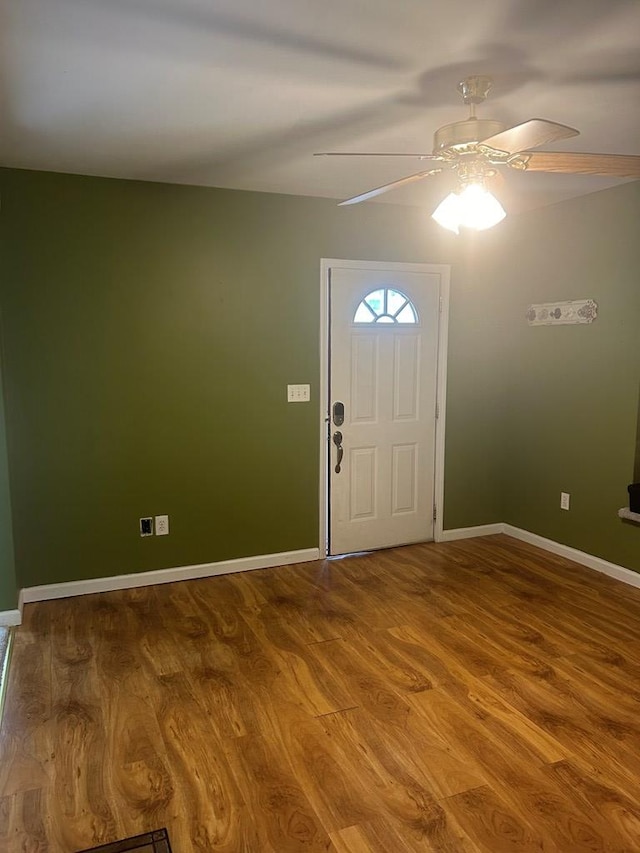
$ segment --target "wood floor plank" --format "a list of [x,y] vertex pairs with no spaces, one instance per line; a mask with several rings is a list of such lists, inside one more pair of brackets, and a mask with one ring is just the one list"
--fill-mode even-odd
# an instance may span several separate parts
[[513,851],[637,853],[640,849],[640,592],[501,534],[483,539],[420,545],[340,559],[26,605],[23,625],[16,631],[0,745],[0,850],[4,853],[67,853],[166,826],[176,853],[506,853]]
[[350,650],[357,649],[358,656],[368,661],[368,665],[381,674],[385,681],[390,684],[399,694],[407,692],[412,693],[430,689],[435,685],[429,668],[424,666],[420,654],[415,655],[416,647],[407,645],[403,647],[394,643],[389,631],[383,631],[372,633],[363,633],[358,639],[347,643]]
[[[274,687],[281,674],[279,668],[270,655],[262,648],[258,639],[241,614],[225,603],[224,596],[220,597],[211,591],[212,585],[200,580],[189,585],[189,592],[198,606],[220,647],[224,649],[232,666],[239,668],[244,678],[252,684],[256,684]],[[211,653],[215,655],[216,649],[210,648]]]
[[374,819],[378,813],[378,803],[373,792],[363,779],[358,765],[350,764],[337,739],[330,736],[326,726],[327,716],[334,718],[344,712],[338,712],[318,718],[309,717],[296,706],[285,706],[279,703],[273,707],[278,719],[277,732],[272,732],[270,739],[278,744],[280,753],[287,756],[288,761],[306,797],[324,826],[329,832]]
[[[469,712],[440,690],[435,690],[428,694],[419,694],[410,699],[452,744],[458,744],[458,748],[489,780],[489,787],[476,789],[479,801],[474,792],[458,795],[464,802],[476,803],[499,799],[502,805],[498,808],[491,805],[483,808],[479,813],[499,814],[510,813],[510,823],[519,827],[514,837],[520,838],[519,844],[543,845],[544,849],[573,850],[581,839],[589,841],[586,849],[605,850],[604,841],[606,830],[577,804],[567,798],[561,788],[542,773],[540,764],[521,746],[519,750],[513,737],[501,737],[498,731],[479,725]],[[482,819],[482,825],[488,825],[486,814]]]
[[443,805],[444,812],[453,816],[472,837],[475,843],[475,849],[487,853],[516,850],[531,853],[542,851],[560,851],[553,841],[543,838],[528,821],[525,821],[502,801],[489,786],[484,786],[448,798]]
[[635,785],[640,777],[640,750],[630,751],[600,728],[594,727],[593,722],[583,711],[564,696],[551,688],[542,681],[527,680],[517,673],[505,671],[499,678],[492,676],[490,682],[493,688],[506,697],[507,701],[527,715],[535,724],[550,734],[562,744],[570,754],[578,756],[590,766],[606,768],[606,774],[624,788],[628,785]]
[[342,685],[345,696],[350,697],[351,701],[345,707],[361,706],[367,709],[372,716],[393,727],[403,727],[410,710],[401,693],[389,684],[364,646],[348,640],[336,640],[309,647],[309,653],[322,663]]
[[228,853],[237,849],[239,821],[245,802],[224,751],[217,746],[215,732],[190,683],[183,673],[158,677],[162,688],[159,692],[158,721],[171,771],[175,796],[170,804],[156,811],[157,818],[169,819],[178,850],[189,843],[197,853],[208,853],[213,850]]
[[62,846],[72,850],[83,846],[86,838],[90,838],[92,847],[105,843],[117,835],[120,825],[113,788],[113,775],[107,771],[111,762],[108,737],[95,658],[96,633],[86,629],[88,621],[73,599],[63,599],[52,615],[51,626],[52,646],[51,669],[51,688],[56,700],[52,707],[51,749],[57,760],[51,764],[53,786],[45,800],[48,810],[57,810],[63,819],[56,828],[57,839]]
[[121,835],[137,835],[147,830],[150,821],[157,817],[157,824],[162,826],[164,814],[171,810],[175,795],[169,758],[166,751],[156,713],[160,700],[156,679],[148,678],[145,668],[145,658],[136,641],[137,625],[130,611],[123,607],[117,608],[108,600],[100,607],[103,596],[94,596],[89,603],[94,606],[93,624],[99,624],[95,649],[97,671],[101,688],[102,706],[107,734],[109,738],[110,772],[115,787],[121,821]]
[[600,656],[581,654],[567,655],[567,663],[571,665],[573,671],[602,687],[604,691],[612,695],[611,702],[615,705],[620,704],[634,714],[640,701],[640,661],[632,663],[629,659],[609,654],[604,661]]
[[48,853],[50,846],[46,823],[47,810],[43,802],[43,789],[30,789],[0,799],[0,849],[26,851],[30,853]]
[[483,678],[468,677],[463,680],[446,683],[441,687],[444,693],[455,700],[466,711],[482,722],[483,728],[504,743],[509,743],[516,753],[527,754],[534,762],[543,763],[559,761],[571,754],[569,749],[548,732],[538,725],[525,714],[512,706]]
[[429,642],[425,644],[423,629],[404,623],[389,629],[386,633],[385,639],[398,654],[406,656],[421,670],[434,688],[464,676],[468,671],[465,664],[451,658],[435,637],[440,622],[432,621],[433,632],[430,636]]
[[[640,738],[640,721],[637,716],[638,690],[634,691],[634,684],[620,684],[617,690],[595,678],[576,661],[576,656],[569,659],[555,661],[552,667],[534,673],[534,677],[543,679],[568,700],[583,709],[585,714],[593,720],[593,724],[601,731],[623,739],[627,736],[634,740]],[[615,715],[611,714],[611,708],[615,708]]]
[[247,733],[241,708],[242,702],[239,687],[241,682],[239,657],[233,641],[227,635],[224,640],[217,636],[208,612],[184,584],[170,584],[165,589],[165,594],[157,599],[158,612],[164,624],[175,625],[175,631],[180,635],[179,658],[181,668],[198,692],[201,702],[208,712],[213,725],[219,737],[242,736]]
[[[245,817],[245,827],[250,826],[254,844],[246,849],[264,851],[268,853],[292,853],[304,850],[310,853],[335,850],[326,830],[315,813],[284,756],[264,739],[252,736],[235,739],[228,747],[231,766],[242,783],[248,808]],[[259,815],[261,819],[255,820],[254,815]]]
[[581,767],[577,761],[565,760],[550,765],[544,770],[566,790],[570,790],[574,799],[582,803],[586,811],[595,812],[603,817],[603,821],[614,827],[619,838],[620,850],[632,851],[637,848],[640,842],[640,804],[624,792],[613,788],[592,772]]
[[403,823],[412,824],[420,820],[424,808],[438,799],[485,784],[486,777],[464,757],[432,727],[423,725],[415,713],[408,715],[403,725],[391,731],[385,723],[375,718],[363,707],[322,717],[321,722],[329,736],[339,744],[347,767],[355,768],[366,781],[367,789],[375,793],[381,807]]
[[[357,620],[352,604],[337,600],[335,585],[331,580],[334,573],[331,562],[323,561],[313,574],[301,566],[286,566],[287,571],[276,574],[265,572],[259,580],[261,596],[265,600],[262,606],[245,607],[243,611],[246,618],[253,616],[285,622],[300,643],[312,643],[338,638],[351,631]],[[238,575],[229,577],[228,582],[238,588],[241,594],[248,595],[246,582],[242,590]]]
[[330,835],[339,853],[405,853],[470,853],[479,849],[464,833],[459,826],[452,826],[452,822],[440,805],[433,803],[426,809],[421,818],[409,829],[403,829],[394,822],[379,819],[350,827]]
[[404,845],[399,837],[391,831],[387,824],[383,824],[381,834],[378,827],[374,824],[366,823],[367,824],[354,825],[332,833],[330,836],[338,853],[384,853],[388,850],[406,851],[410,849]]
[[300,705],[310,716],[318,716],[354,706],[357,702],[349,685],[335,675],[327,664],[325,655],[319,651],[340,641],[326,641],[322,643],[302,644],[290,630],[288,622],[268,618],[251,620],[251,629],[262,652],[267,658],[271,659],[281,676],[280,691],[287,694],[291,702]]
[[[52,714],[53,693],[51,685],[51,610],[47,608],[26,608],[25,623],[15,633],[11,665],[7,678],[7,698],[2,724],[2,737],[0,741],[0,796],[9,794],[19,790],[32,789],[45,783],[46,766],[41,761],[41,756],[48,753],[48,736],[46,725]],[[36,780],[31,774],[43,773],[41,780]]]

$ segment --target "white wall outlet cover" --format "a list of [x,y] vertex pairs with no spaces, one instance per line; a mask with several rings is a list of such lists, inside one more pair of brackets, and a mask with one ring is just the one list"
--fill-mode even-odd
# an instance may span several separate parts
[[287,387],[287,402],[308,402],[310,399],[310,384],[289,384]]
[[165,535],[169,534],[169,515],[159,515],[155,517],[155,534],[158,536]]
[[561,509],[566,510],[570,510],[570,494],[568,493],[561,492],[561,500],[560,505]]

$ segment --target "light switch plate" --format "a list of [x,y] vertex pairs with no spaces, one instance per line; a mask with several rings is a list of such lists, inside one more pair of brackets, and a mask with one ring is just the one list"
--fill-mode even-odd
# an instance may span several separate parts
[[308,402],[310,399],[310,384],[291,384],[287,386],[287,402]]

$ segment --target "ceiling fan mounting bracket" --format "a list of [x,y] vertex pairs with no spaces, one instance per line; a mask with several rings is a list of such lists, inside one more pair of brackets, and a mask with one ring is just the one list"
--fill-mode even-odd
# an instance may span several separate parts
[[482,103],[487,97],[493,86],[493,81],[490,76],[482,75],[472,75],[459,82],[457,89],[461,94],[466,105],[476,105]]

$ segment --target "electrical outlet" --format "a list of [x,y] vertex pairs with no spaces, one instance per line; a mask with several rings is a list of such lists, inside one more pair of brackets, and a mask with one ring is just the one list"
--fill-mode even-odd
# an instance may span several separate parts
[[308,402],[310,399],[310,384],[299,384],[297,385],[287,385],[287,402]]
[[153,517],[145,517],[139,519],[139,528],[140,536],[153,536]]
[[158,536],[165,535],[169,534],[169,515],[159,515],[155,517],[155,534]]
[[561,492],[561,496],[560,507],[563,510],[570,510],[570,493]]

